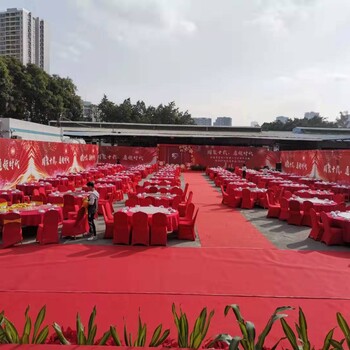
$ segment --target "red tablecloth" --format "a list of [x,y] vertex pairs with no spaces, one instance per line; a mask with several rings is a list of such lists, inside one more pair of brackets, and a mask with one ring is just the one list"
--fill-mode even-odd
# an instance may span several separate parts
[[39,189],[40,187],[44,187],[45,189],[45,191],[51,191],[52,189],[52,184],[50,183],[44,182],[46,183],[38,182],[32,182],[34,183],[30,183],[18,184],[17,183],[16,188],[21,191],[26,195],[32,195],[34,189]]
[[333,192],[318,190],[320,191],[314,190],[302,190],[294,192],[294,194],[302,198],[312,198],[314,197],[322,199],[333,199],[334,194]]
[[230,194],[237,188],[255,188],[258,186],[254,183],[250,182],[245,182],[239,181],[241,182],[232,182],[227,184],[226,192],[229,194]]
[[119,178],[112,178],[108,179],[106,178],[104,179],[100,179],[96,180],[96,184],[110,184],[115,186],[116,190],[122,190],[123,180]]
[[283,191],[289,191],[293,193],[302,189],[306,189],[310,188],[306,185],[302,184],[281,184],[280,187],[281,187],[285,190]]
[[169,201],[169,206],[171,206],[173,201],[176,196],[176,195],[168,193],[169,194],[155,193],[139,193],[137,196],[138,200],[143,199],[147,197],[152,197],[155,202],[154,203],[158,202],[156,201],[159,200],[164,199]]
[[350,196],[350,186],[342,185],[333,185],[335,186],[331,186],[331,190],[336,194],[342,194],[346,196],[348,199]]
[[151,207],[143,207],[139,207],[129,208],[126,212],[130,219],[130,222],[132,226],[132,217],[134,213],[138,211],[145,212],[148,214],[149,219],[149,223],[151,223],[152,217],[153,214],[161,212],[161,213],[165,213],[167,216],[167,228],[168,232],[172,232],[177,230],[178,226],[179,218],[179,212],[175,210],[174,211],[170,213],[168,209],[164,208],[156,207],[149,206]]
[[333,211],[337,209],[339,204],[333,201],[326,200],[314,198],[309,198],[291,197],[288,201],[288,202],[293,199],[299,201],[301,204],[301,210],[303,210],[303,205],[305,201],[309,201],[313,203],[313,206],[316,212],[322,212],[320,211],[328,212]]
[[[266,189],[254,188],[247,188],[250,190],[251,196],[255,201],[257,201],[264,198],[267,190]],[[238,197],[242,197],[242,194],[243,188],[237,188],[233,190],[234,195]]]
[[348,212],[332,213],[327,213],[327,216],[330,218],[331,222],[332,227],[333,225],[339,227],[343,229],[343,241],[346,243],[350,243],[350,211],[346,211]]
[[[37,226],[42,223],[43,216],[46,211],[51,210],[56,210],[58,211],[60,215],[61,221],[63,220],[62,207],[42,205],[32,209],[19,209],[18,208],[17,213],[18,211],[21,217],[22,226]],[[6,213],[4,212],[0,212],[0,225],[3,225],[3,218]]]
[[59,192],[55,192],[48,195],[47,198],[48,202],[54,198],[62,198],[63,201],[64,194],[65,195],[72,195],[74,198],[76,206],[77,204],[79,207],[83,205],[83,200],[88,197],[89,193],[82,191],[78,192],[64,192],[66,193]]

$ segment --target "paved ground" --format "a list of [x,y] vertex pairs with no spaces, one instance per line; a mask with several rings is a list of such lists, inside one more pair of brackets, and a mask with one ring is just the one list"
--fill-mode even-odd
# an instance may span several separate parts
[[[260,208],[255,208],[251,210],[233,209],[231,210],[239,210],[246,217],[247,221],[254,225],[270,242],[280,249],[327,251],[350,251],[350,246],[328,246],[323,243],[308,238],[311,228],[303,226],[297,226],[289,225],[284,221],[271,218],[266,218],[267,210]],[[207,181],[220,192],[219,188],[215,187],[214,183],[206,176]]]

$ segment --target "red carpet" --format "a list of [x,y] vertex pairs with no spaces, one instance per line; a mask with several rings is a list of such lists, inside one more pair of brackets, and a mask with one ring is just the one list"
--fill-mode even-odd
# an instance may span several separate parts
[[199,209],[199,212],[196,224],[202,247],[227,247],[256,248],[269,249],[274,247],[252,224],[248,222],[244,216],[239,211],[221,204],[222,197],[220,193],[206,181],[202,173],[184,173],[185,182],[190,183],[190,190],[194,192],[193,201]]
[[[94,305],[97,305],[102,327],[106,327],[111,323],[120,325],[124,315],[134,326],[140,306],[145,320],[152,326],[162,320],[167,326],[171,326],[171,303],[175,302],[194,316],[205,305],[217,311],[210,334],[214,334],[220,330],[231,331],[232,319],[223,319],[223,309],[226,304],[239,303],[246,317],[262,327],[274,307],[284,305],[303,306],[314,329],[309,332],[315,337],[335,325],[335,312],[340,309],[346,313],[350,305],[350,285],[344,282],[350,279],[349,253],[329,254],[271,250],[204,248],[160,248],[150,249],[101,246],[66,245],[40,248],[34,247],[21,247],[0,253],[3,283],[0,288],[2,307],[11,318],[22,325],[24,311],[27,304],[37,308],[45,303],[48,307],[48,321],[60,321],[65,325],[74,325],[75,311],[80,311],[86,318]],[[275,330],[275,338],[280,334],[280,325]]]
[[[288,305],[303,308],[309,323],[309,334],[314,345],[320,347],[327,331],[336,326],[336,312],[340,310],[350,322],[350,262],[350,252],[338,253],[295,251],[281,251],[273,247],[239,212],[220,205],[220,194],[207,183],[202,175],[188,173],[185,177],[194,193],[194,202],[200,209],[198,228],[202,248],[149,248],[81,245],[25,246],[0,251],[0,261],[2,280],[0,287],[1,309],[21,328],[24,322],[24,310],[29,303],[35,313],[43,304],[47,304],[47,322],[56,321],[64,326],[75,326],[75,315],[79,310],[85,323],[94,305],[97,306],[98,335],[113,324],[122,329],[124,316],[132,332],[136,331],[138,311],[140,307],[143,320],[148,323],[148,329],[155,327],[158,322],[174,330],[170,306],[174,302],[188,313],[191,322],[204,306],[217,311],[207,336],[213,336],[218,332],[227,332],[233,335],[239,335],[237,324],[232,317],[224,318],[223,311],[227,304],[238,303],[246,319],[253,321],[260,332],[276,306]],[[281,326],[277,324],[267,345],[271,345],[282,335]],[[297,311],[290,311],[290,323],[297,319]]]

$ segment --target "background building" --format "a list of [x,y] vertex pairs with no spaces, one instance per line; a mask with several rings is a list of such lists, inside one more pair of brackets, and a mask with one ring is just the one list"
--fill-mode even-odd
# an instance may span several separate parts
[[312,112],[307,112],[304,114],[304,118],[309,120],[314,118],[315,117],[319,117],[320,114],[316,112],[310,111]]
[[24,65],[31,63],[36,65],[48,72],[49,72],[50,68],[49,41],[49,30],[46,22],[33,16],[32,13],[24,9],[11,8],[0,13],[0,56],[8,56],[16,58]]
[[212,124],[212,119],[210,118],[202,117],[200,118],[193,118],[194,121],[196,125],[198,125],[211,126]]
[[216,126],[228,126],[228,127],[232,126],[232,118],[230,117],[218,117],[214,123],[213,125]]
[[252,121],[250,126],[253,127],[260,127],[259,123],[255,121]]
[[83,116],[86,121],[89,121],[94,122],[99,121],[100,112],[97,106],[88,101],[83,101]]
[[278,116],[277,118],[276,116],[276,121],[278,121],[284,124],[288,121],[289,118],[284,116]]

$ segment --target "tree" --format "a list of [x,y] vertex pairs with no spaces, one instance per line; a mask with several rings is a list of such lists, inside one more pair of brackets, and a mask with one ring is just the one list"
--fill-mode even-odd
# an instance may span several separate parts
[[348,128],[349,126],[350,116],[348,112],[349,111],[343,111],[345,112],[340,112],[340,116],[336,119],[336,123],[339,128]]
[[0,117],[3,113],[5,116],[12,103],[12,94],[13,86],[9,70],[3,59],[0,58]]

